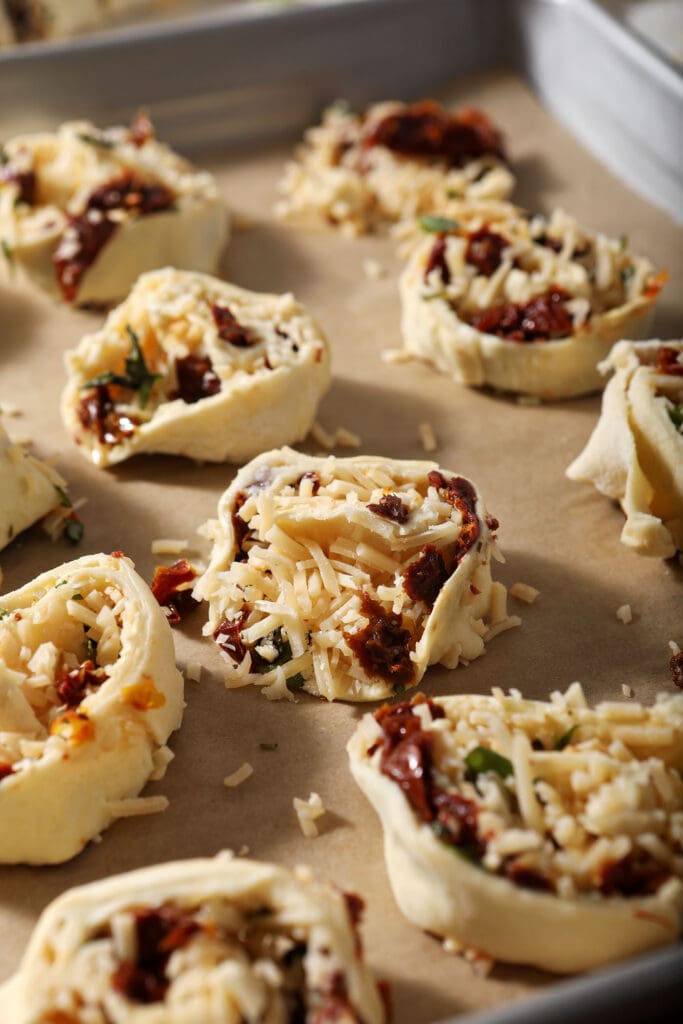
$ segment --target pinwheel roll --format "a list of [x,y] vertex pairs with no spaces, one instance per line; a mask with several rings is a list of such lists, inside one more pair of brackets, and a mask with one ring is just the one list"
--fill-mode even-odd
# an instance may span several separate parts
[[400,282],[404,346],[462,384],[535,395],[544,399],[566,398],[602,389],[603,380],[597,367],[616,340],[625,337],[639,338],[647,333],[652,308],[666,275],[656,275],[649,261],[630,253],[625,239],[614,240],[586,231],[572,218],[557,209],[549,219],[525,216],[521,211],[511,221],[478,226],[436,218],[425,219],[429,234],[411,256]]
[[302,869],[292,872],[270,864],[238,859],[222,854],[213,859],[180,861],[132,872],[68,891],[47,908],[37,925],[17,974],[0,991],[0,999],[11,1024],[132,1024],[272,1024],[296,1020],[314,1024],[384,1024],[386,1015],[377,985],[364,965],[357,922],[364,904],[359,897],[316,882]]
[[[118,554],[87,556],[55,568],[18,590],[0,598],[0,862],[56,863],[70,859],[119,816],[144,812],[148,804],[134,799],[147,781],[172,757],[164,743],[181,722],[183,703],[183,680],[176,668],[172,635],[164,613],[128,558]],[[151,798],[148,809],[162,809],[154,805],[164,798]]]
[[352,774],[382,820],[389,877],[400,908],[414,924],[499,960],[529,964],[558,973],[590,969],[677,939],[683,927],[683,694],[662,694],[650,709],[634,703],[608,702],[589,709],[578,682],[564,694],[554,693],[548,703],[524,700],[517,690],[507,696],[495,688],[491,697],[464,695],[427,700],[421,697],[365,716],[348,745]]
[[432,100],[410,104],[387,102],[376,104],[359,114],[343,104],[335,104],[325,112],[322,124],[309,130],[295,162],[288,164],[280,189],[284,197],[276,207],[276,213],[286,218],[321,221],[340,227],[346,234],[359,235],[417,215],[443,211],[452,199],[504,199],[511,193],[515,180],[506,164],[502,135],[485,114],[470,107],[453,113]]
[[451,669],[484,653],[486,639],[519,620],[506,618],[506,588],[490,579],[497,521],[490,517],[473,483],[430,462],[394,461],[377,457],[341,459],[309,457],[285,448],[265,454],[244,467],[219,501],[218,520],[210,522],[205,530],[215,540],[209,567],[194,589],[195,597],[210,601],[209,621],[205,629],[217,641],[229,664],[228,688],[251,684],[267,687],[267,697],[289,697],[300,688],[329,700],[373,701],[417,685],[429,665],[439,662]]
[[227,237],[228,217],[212,176],[198,171],[154,137],[154,130],[146,116],[138,115],[131,128],[115,127],[101,131],[88,122],[67,122],[55,133],[20,136],[5,143],[0,171],[0,237],[6,257],[22,267],[40,287],[70,303],[104,305],[121,299],[141,273],[169,264],[185,270],[214,271]]
[[621,533],[622,542],[640,554],[668,558],[683,548],[683,342],[652,340],[634,344],[626,341],[618,343],[600,368],[604,373],[615,370],[605,389],[600,418],[584,450],[567,469],[567,477],[592,483],[604,494],[619,501],[626,516],[626,522]]
[[67,499],[66,495],[66,482],[52,467],[29,454],[23,447],[12,443],[0,423],[0,550],[4,547],[18,534],[45,516]]
[[318,403],[330,381],[330,357],[327,339],[310,315],[292,296],[254,293],[211,277],[167,268],[141,277],[124,303],[111,312],[102,330],[83,339],[77,349],[67,355],[69,380],[62,399],[62,418],[82,452],[98,466],[109,466],[139,452],[161,452],[214,461],[243,461],[276,444],[304,439],[314,420]]

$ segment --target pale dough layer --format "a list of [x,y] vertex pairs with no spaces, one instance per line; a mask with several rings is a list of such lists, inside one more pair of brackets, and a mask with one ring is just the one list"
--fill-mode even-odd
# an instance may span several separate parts
[[47,514],[60,504],[60,496],[55,487],[65,488],[66,484],[62,477],[51,467],[31,455],[20,446],[13,444],[0,423],[0,550],[17,535]]
[[[683,548],[683,433],[672,417],[683,412],[683,342],[651,340],[639,343],[619,342],[601,366],[603,372],[615,371],[605,389],[600,418],[584,450],[567,469],[567,477],[592,483],[604,494],[619,501],[626,516],[621,535],[622,542],[640,554],[667,559]],[[660,372],[657,367],[657,352],[663,347],[676,353],[681,373]]]
[[[219,855],[212,859],[197,859],[157,865],[66,891],[43,912],[16,975],[0,989],[0,998],[8,1024],[48,1024],[56,1008],[69,1008],[69,1021],[118,1024],[255,1024],[286,1019],[288,1002],[283,993],[285,974],[289,974],[290,993],[297,993],[313,1015],[320,1012],[320,1019],[361,1021],[365,1024],[384,1024],[386,1017],[377,986],[364,964],[355,925],[343,892],[314,881],[304,868],[291,872],[278,866]],[[162,998],[141,1004],[115,989],[111,980],[124,961],[135,965],[135,912],[168,908],[196,924],[195,930],[179,938],[165,970],[169,984]]]
[[[60,403],[63,421],[84,455],[100,466],[112,465],[142,451],[181,455],[201,460],[242,462],[275,445],[303,440],[314,421],[319,401],[330,382],[330,348],[324,333],[308,312],[290,293],[279,295],[252,292],[209,276],[168,268],[141,276],[127,299],[111,312],[101,331],[83,338],[78,347],[65,357],[69,379]],[[113,391],[116,412],[136,424],[133,432],[114,443],[103,443],[96,429],[85,427],[79,414],[83,400],[94,392],[84,385],[110,370],[120,374],[132,352],[131,331],[138,337],[147,370],[158,377],[147,397],[131,388]],[[208,359],[219,390],[190,403],[178,396],[177,361],[189,358]],[[248,334],[249,344],[239,346],[221,338],[212,305],[229,311]]]
[[[183,681],[175,665],[173,636],[163,611],[128,558],[101,554],[87,556],[54,568],[18,590],[0,597],[0,760],[13,770],[0,781],[0,863],[58,863],[73,857],[123,813],[119,801],[135,798],[157,767],[157,753],[182,720]],[[91,660],[100,672],[101,683],[67,707],[55,691],[65,670]]]

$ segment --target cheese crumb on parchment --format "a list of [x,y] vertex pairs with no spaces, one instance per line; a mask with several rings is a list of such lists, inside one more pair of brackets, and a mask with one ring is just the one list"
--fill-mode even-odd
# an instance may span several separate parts
[[151,546],[151,553],[154,555],[174,555],[179,554],[188,549],[188,540],[167,538],[160,538],[152,541]]
[[386,276],[386,270],[378,260],[372,258],[363,259],[363,270],[366,277],[370,280],[378,280]]
[[321,798],[318,793],[312,792],[307,800],[295,797],[293,800],[293,806],[298,819],[299,824],[304,835],[308,838],[315,838],[319,834],[317,825],[315,823],[317,819],[324,815],[325,809]]
[[617,619],[624,624],[630,624],[633,618],[631,606],[628,604],[624,604],[617,609],[616,614]]
[[437,450],[438,446],[437,438],[432,425],[428,422],[423,422],[418,425],[418,434],[424,450],[427,453],[431,453]]
[[635,696],[635,692],[632,687],[624,683],[621,688],[622,692],[625,697],[630,699]]
[[245,761],[237,770],[224,778],[223,782],[226,787],[230,788],[234,788],[240,785],[248,779],[253,774],[254,770],[251,764]]
[[527,604],[533,604],[539,596],[540,591],[532,586],[521,582],[515,582],[509,589],[510,596]]

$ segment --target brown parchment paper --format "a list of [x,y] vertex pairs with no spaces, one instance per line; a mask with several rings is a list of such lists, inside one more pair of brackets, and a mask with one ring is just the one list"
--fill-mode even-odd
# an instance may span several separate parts
[[[542,595],[532,607],[509,601],[524,625],[493,640],[484,656],[466,668],[430,670],[422,686],[426,693],[487,692],[491,686],[518,687],[529,697],[546,698],[550,690],[580,679],[591,698],[622,699],[622,684],[629,684],[642,701],[670,687],[668,639],[683,643],[683,574],[676,564],[640,558],[619,544],[622,512],[591,488],[565,480],[564,468],[581,449],[599,414],[599,397],[529,408],[491,393],[464,389],[422,364],[385,365],[379,351],[400,345],[396,244],[386,239],[345,240],[330,231],[306,232],[272,222],[269,212],[286,151],[280,150],[206,156],[201,162],[219,176],[227,203],[252,223],[236,233],[225,254],[223,276],[253,290],[294,291],[326,327],[333,347],[334,381],[318,417],[328,429],[344,424],[362,436],[362,452],[410,459],[424,456],[416,425],[429,420],[441,443],[435,457],[444,467],[472,477],[501,523],[500,542],[508,562],[496,571],[508,585],[520,579],[537,587]],[[0,868],[0,980],[14,970],[40,910],[66,888],[125,870],[246,845],[254,857],[310,864],[318,874],[361,893],[368,900],[364,932],[369,963],[393,984],[396,1024],[420,1024],[519,998],[554,979],[521,968],[497,967],[487,979],[400,917],[387,883],[379,822],[349,775],[344,747],[365,706],[330,705],[304,696],[296,704],[270,703],[255,689],[224,691],[221,658],[211,641],[201,639],[202,609],[176,631],[178,663],[202,662],[202,680],[187,684],[185,721],[170,743],[176,755],[164,779],[145,791],[166,794],[172,803],[164,815],[120,821],[72,862],[53,868]],[[156,537],[190,538],[191,558],[204,558],[208,550],[194,530],[215,512],[218,497],[234,476],[234,466],[196,465],[183,459],[142,457],[106,473],[88,465],[66,435],[58,415],[63,353],[103,318],[53,304],[28,286],[5,280],[0,285],[0,399],[20,406],[22,415],[5,421],[12,435],[31,436],[40,456],[56,455],[75,497],[86,496],[84,541],[77,549],[50,543],[36,527],[0,554],[6,592],[55,564],[91,551],[124,549],[148,581],[159,559],[149,553]],[[662,214],[625,189],[546,113],[519,78],[501,74],[462,81],[445,99],[480,103],[505,127],[519,180],[516,201],[533,210],[563,205],[586,223],[613,236],[628,233],[633,245],[671,273],[657,312],[655,336],[681,337],[683,234]],[[302,837],[292,807],[293,796],[305,797],[319,791],[328,811],[316,840]],[[239,788],[227,791],[221,780],[246,760],[255,774]],[[361,265],[367,257],[377,259],[388,273],[381,280],[369,280]],[[616,620],[616,608],[630,602],[635,620],[627,627]],[[277,743],[277,751],[262,752],[259,743]]]

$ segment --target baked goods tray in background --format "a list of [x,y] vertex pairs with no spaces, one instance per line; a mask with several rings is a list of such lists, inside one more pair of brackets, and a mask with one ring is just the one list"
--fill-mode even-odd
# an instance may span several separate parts
[[[683,90],[682,69],[648,46],[618,15],[644,4],[599,3],[595,0],[313,0],[290,9],[279,3],[237,3],[206,7],[165,22],[154,20],[70,40],[25,45],[0,53],[0,138],[82,116],[110,124],[122,122],[142,101],[152,107],[161,137],[182,148],[289,135],[312,122],[323,102],[343,94],[357,103],[393,95],[416,97],[464,73],[513,66],[522,72],[548,107],[622,179],[683,223],[683,135],[680,131]],[[93,82],[93,89],[83,90],[83,81]]]
[[[621,698],[625,683],[645,702],[669,686],[667,640],[682,641],[680,568],[631,554],[618,542],[622,514],[589,488],[564,480],[563,469],[581,449],[598,415],[599,397],[535,408],[456,386],[424,365],[386,366],[379,351],[399,345],[395,243],[378,237],[348,241],[330,232],[304,232],[274,223],[268,214],[289,145],[276,142],[315,120],[322,102],[342,94],[357,102],[388,96],[436,95],[448,102],[481,104],[504,127],[519,180],[516,201],[533,210],[561,204],[588,225],[615,237],[628,232],[632,245],[671,273],[652,331],[680,337],[683,301],[675,286],[683,274],[683,237],[668,217],[633,195],[546,113],[510,66],[516,64],[557,114],[570,100],[596,131],[614,116],[625,166],[649,162],[660,200],[675,178],[681,98],[680,79],[595,4],[437,0],[360,0],[283,11],[235,9],[203,14],[185,27],[150,25],[67,43],[36,46],[0,57],[1,136],[84,114],[103,124],[127,120],[138,105],[149,105],[163,138],[198,149],[194,159],[217,175],[225,200],[252,225],[237,233],[226,252],[221,275],[248,288],[294,292],[317,315],[332,340],[335,381],[319,417],[328,428],[343,424],[360,433],[363,453],[422,458],[416,424],[429,420],[437,431],[439,464],[475,478],[502,524],[503,580],[531,582],[542,592],[534,607],[521,607],[523,626],[493,640],[485,657],[453,673],[432,669],[421,688],[430,695],[516,686],[535,699],[580,678],[592,700]],[[165,779],[146,791],[169,795],[170,810],[148,821],[122,821],[73,861],[58,868],[0,869],[0,935],[0,979],[13,971],[35,919],[48,901],[67,888],[128,868],[249,845],[253,856],[294,864],[301,862],[368,897],[366,940],[369,962],[394,985],[397,1024],[420,1024],[445,1019],[485,1024],[600,1021],[608,1010],[625,1021],[664,1021],[680,1009],[683,954],[679,946],[588,978],[563,982],[523,969],[499,967],[486,979],[399,917],[386,880],[379,824],[348,774],[345,747],[359,709],[302,698],[296,706],[267,702],[258,692],[223,692],[220,656],[201,635],[202,611],[176,634],[179,664],[203,663],[201,684],[188,683],[186,722],[171,742],[176,755]],[[75,497],[86,496],[84,543],[75,552],[32,531],[1,554],[6,590],[77,554],[124,548],[148,580],[155,565],[149,545],[156,536],[188,537],[194,558],[207,555],[194,530],[211,515],[234,470],[228,466],[200,466],[172,458],[139,458],[107,474],[84,463],[63,431],[57,411],[64,351],[101,324],[101,317],[52,305],[27,286],[0,280],[0,399],[20,406],[22,416],[6,423],[13,434],[32,437],[41,456],[56,455]],[[617,102],[606,68],[621,69],[620,117],[587,100],[587,65],[568,56],[580,44],[600,70],[600,96]],[[329,812],[319,839],[301,837],[291,803],[318,790]],[[246,760],[254,764],[254,776],[236,790],[226,792],[221,780]],[[659,115],[642,124],[631,101],[636,85]],[[387,275],[371,281],[362,270],[363,259],[375,259]],[[625,627],[614,614],[627,601],[635,620]],[[573,76],[575,94],[564,95]]]

